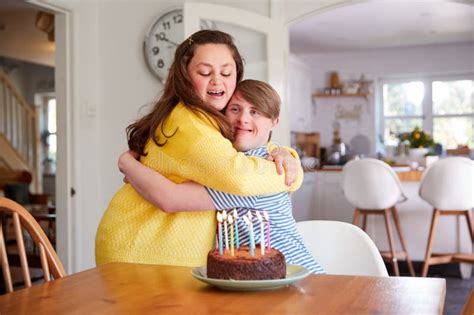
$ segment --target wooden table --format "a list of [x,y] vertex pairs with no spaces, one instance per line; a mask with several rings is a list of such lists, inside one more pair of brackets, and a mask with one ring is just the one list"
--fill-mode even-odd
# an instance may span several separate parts
[[240,292],[222,291],[192,278],[190,268],[117,263],[113,263],[79,273],[51,282],[16,291],[8,295],[0,296],[0,314],[141,314],[145,313],[170,314],[326,314],[441,314],[443,310],[446,288],[445,280],[430,278],[343,276],[310,276],[293,285],[269,291]]

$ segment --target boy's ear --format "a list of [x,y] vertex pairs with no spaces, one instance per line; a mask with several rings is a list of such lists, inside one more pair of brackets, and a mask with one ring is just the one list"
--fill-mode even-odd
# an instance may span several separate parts
[[273,120],[272,124],[272,128],[276,128],[274,127],[278,126],[279,122],[279,117],[277,118],[274,120]]

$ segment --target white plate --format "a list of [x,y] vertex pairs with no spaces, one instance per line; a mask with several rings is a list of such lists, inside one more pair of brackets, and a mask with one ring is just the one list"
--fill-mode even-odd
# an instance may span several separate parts
[[207,271],[205,266],[193,268],[192,272],[192,276],[201,281],[219,288],[225,290],[251,291],[256,290],[267,290],[276,289],[296,282],[306,277],[312,273],[309,270],[302,266],[296,265],[287,265],[287,271],[286,278],[282,279],[264,280],[229,280],[209,278],[207,276]]

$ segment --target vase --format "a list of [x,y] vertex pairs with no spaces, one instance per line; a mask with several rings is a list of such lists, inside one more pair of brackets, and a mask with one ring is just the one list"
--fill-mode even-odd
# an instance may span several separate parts
[[408,153],[408,157],[411,162],[417,162],[418,164],[423,166],[425,162],[425,155],[427,155],[429,151],[429,149],[427,148],[410,148]]

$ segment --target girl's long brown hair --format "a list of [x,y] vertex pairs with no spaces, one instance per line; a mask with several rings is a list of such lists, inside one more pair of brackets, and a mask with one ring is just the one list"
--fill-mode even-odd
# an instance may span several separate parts
[[[151,112],[133,123],[126,128],[129,148],[141,155],[146,155],[145,148],[147,141],[151,138],[158,146],[162,146],[166,144],[168,138],[172,137],[176,133],[177,129],[171,135],[166,135],[163,130],[163,123],[177,104],[181,101],[193,111],[206,114],[215,120],[223,136],[231,140],[233,139],[232,130],[224,115],[221,112],[204,102],[194,91],[193,85],[187,70],[187,67],[194,55],[196,49],[199,45],[210,44],[224,44],[229,48],[236,64],[236,77],[237,83],[241,81],[243,76],[243,63],[242,58],[234,43],[232,38],[229,34],[215,30],[201,30],[192,35],[178,46],[176,50],[173,64],[171,66],[168,77],[166,81],[163,94],[154,106]],[[156,129],[161,126],[160,132],[156,134]]]

